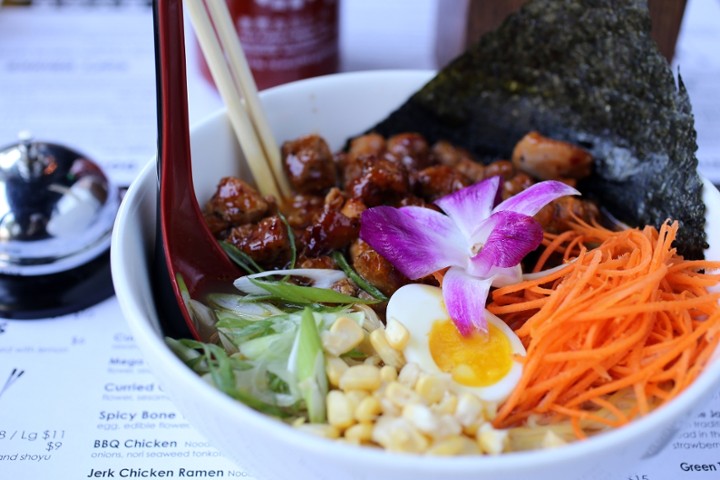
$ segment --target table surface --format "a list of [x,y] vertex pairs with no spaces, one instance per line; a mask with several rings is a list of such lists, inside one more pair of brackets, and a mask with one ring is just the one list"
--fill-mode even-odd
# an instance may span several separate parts
[[[252,478],[250,473],[226,459],[182,418],[156,381],[133,342],[114,297],[91,308],[58,318],[27,321],[0,320],[0,478],[36,478],[75,479],[118,472],[148,474],[153,468],[176,471],[191,459],[195,468],[222,472],[226,476]],[[98,161],[118,185],[128,185],[153,155],[156,141],[154,63],[152,45],[152,19],[146,2],[127,0],[119,7],[97,0],[95,8],[87,8],[81,0],[56,9],[49,0],[39,7],[7,7],[0,9],[0,132],[0,145],[14,143],[18,130],[29,129],[39,137],[74,146]],[[464,0],[443,0],[447,23],[438,21],[438,0],[343,0],[341,14],[342,71],[388,68],[437,69],[435,38],[463,4]],[[693,102],[702,173],[716,183],[720,182],[720,61],[719,0],[688,0],[673,67],[680,72]],[[717,465],[720,448],[720,395],[703,405],[660,453],[633,468],[617,479],[654,480],[717,478],[717,471],[685,471],[683,465]],[[197,67],[197,50],[188,47],[190,119],[194,123],[223,106],[217,92],[202,78]]]

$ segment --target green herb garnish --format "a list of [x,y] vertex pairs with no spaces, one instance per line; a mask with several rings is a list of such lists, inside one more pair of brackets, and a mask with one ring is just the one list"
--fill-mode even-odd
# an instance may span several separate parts
[[226,241],[219,241],[220,245],[230,259],[249,274],[258,273],[264,271],[250,256],[232,244]]
[[302,305],[318,303],[341,304],[353,304],[358,303],[367,304],[376,303],[377,300],[362,299],[344,294],[331,289],[297,285],[284,281],[268,281],[250,278],[250,281],[255,285],[265,290],[279,300]]
[[378,289],[375,286],[368,282],[351,267],[342,253],[338,251],[334,251],[332,257],[336,263],[348,277],[359,287],[375,298],[380,301],[387,301],[388,298]]

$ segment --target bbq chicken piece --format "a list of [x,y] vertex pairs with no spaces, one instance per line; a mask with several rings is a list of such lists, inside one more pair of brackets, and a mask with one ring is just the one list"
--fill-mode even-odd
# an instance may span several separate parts
[[379,158],[384,156],[386,152],[386,143],[385,139],[382,135],[375,133],[370,133],[355,138],[350,141],[347,152],[340,152],[336,157],[336,162],[340,171],[341,180],[341,184],[346,185],[359,177],[363,174],[364,158]]
[[296,267],[302,269],[339,269],[334,259],[330,256],[306,257],[300,255],[297,260]]
[[433,165],[418,172],[415,177],[415,189],[419,196],[431,202],[439,198],[454,192],[468,186],[473,182],[461,172],[447,165]]
[[315,256],[328,253],[334,250],[341,250],[347,247],[358,237],[360,224],[359,218],[350,219],[340,211],[327,205],[317,218],[315,222],[307,227],[304,231],[301,240],[304,250],[304,254],[311,256]]
[[[339,267],[333,258],[329,256],[309,257],[299,256],[297,263],[297,268],[306,269],[338,269]],[[333,290],[346,295],[356,297],[367,298],[365,292],[361,289],[349,278],[344,278],[332,284],[330,288]]]
[[384,137],[377,133],[370,133],[355,138],[351,140],[347,153],[351,161],[358,157],[371,155],[380,156],[386,151],[386,141]]
[[511,161],[505,160],[499,159],[501,160],[496,160],[488,164],[485,169],[485,178],[496,176],[500,176],[504,180],[509,180],[516,175],[517,171],[515,167]]
[[407,132],[394,135],[388,138],[386,143],[387,155],[391,158],[401,163],[410,170],[420,170],[432,164],[431,150],[425,138],[419,134],[411,132]]
[[333,154],[325,140],[316,134],[310,134],[282,144],[282,156],[286,173],[291,184],[295,191],[302,194],[307,193],[321,193],[337,184],[337,170]]
[[535,182],[529,175],[523,172],[517,172],[517,173],[502,183],[501,199],[504,200],[509,198],[532,186]]
[[308,194],[298,194],[293,196],[285,206],[283,212],[288,222],[293,228],[302,229],[306,227],[312,223],[322,211],[324,207],[324,197],[320,195]]
[[353,219],[359,219],[363,211],[365,211],[367,208],[361,200],[355,198],[351,198],[346,201],[343,205],[341,211],[346,217]]
[[588,176],[591,172],[592,158],[589,152],[575,145],[543,136],[537,132],[529,132],[515,146],[512,156],[512,161],[515,167],[541,180],[546,180],[562,178],[572,178],[579,179]]
[[384,157],[372,156],[359,156],[349,168],[356,169],[360,174],[349,180],[346,175],[345,189],[349,197],[361,200],[364,205],[371,207],[383,204],[392,204],[409,193],[409,182],[406,168],[400,163]]
[[579,219],[590,224],[600,220],[600,212],[596,204],[592,201],[572,196],[567,196],[556,199],[541,209],[534,217],[542,226],[544,231],[551,233],[560,233],[569,229],[569,222]]
[[248,255],[261,266],[268,269],[284,265],[291,259],[291,244],[287,226],[277,214],[265,218],[254,224],[245,224],[232,229],[226,240]]
[[462,148],[456,147],[446,141],[438,141],[433,146],[431,151],[436,160],[439,164],[448,166],[454,168],[475,183],[485,179],[485,166],[474,160],[471,154]]
[[398,289],[411,281],[401,273],[388,261],[361,239],[357,239],[350,247],[349,254],[350,258],[349,261],[355,270],[359,275],[379,289],[382,293],[389,297]]
[[220,180],[213,195],[204,207],[204,217],[213,234],[218,234],[232,227],[243,224],[256,222],[268,214],[274,207],[274,203],[269,199],[264,198],[258,191],[246,182],[238,178],[232,177],[225,177]]
[[336,156],[336,162],[340,175],[340,184],[345,186],[362,175],[364,162],[361,160],[366,157],[377,158],[382,157],[385,153],[386,142],[384,137],[376,133],[370,133],[355,138],[350,141],[347,152],[339,152]]

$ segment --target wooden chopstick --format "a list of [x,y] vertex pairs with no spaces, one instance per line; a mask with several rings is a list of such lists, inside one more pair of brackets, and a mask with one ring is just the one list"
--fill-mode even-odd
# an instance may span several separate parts
[[290,187],[282,167],[280,152],[270,129],[258,96],[257,88],[230,17],[226,2],[212,0],[207,2],[194,0],[184,3],[187,7],[201,48],[218,89],[226,104],[229,118],[261,195],[272,195],[281,202],[290,196]]
[[257,87],[231,18],[226,1],[206,1],[212,19],[217,29],[222,46],[228,57],[230,67],[242,92],[252,120],[265,151],[279,188],[282,193],[289,196],[291,191],[290,185],[283,169],[280,152],[273,135],[259,99]]

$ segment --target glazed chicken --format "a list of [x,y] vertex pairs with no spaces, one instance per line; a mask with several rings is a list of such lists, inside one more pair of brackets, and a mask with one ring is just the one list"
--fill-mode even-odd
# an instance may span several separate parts
[[[248,182],[235,178],[223,178],[204,210],[206,220],[216,238],[232,243],[266,269],[284,268],[291,259],[293,241],[297,254],[296,266],[306,268],[336,268],[331,253],[341,251],[357,273],[388,296],[409,281],[386,260],[359,238],[360,216],[365,209],[379,205],[403,206],[410,205],[435,208],[433,202],[439,198],[489,177],[502,177],[501,199],[507,198],[527,188],[537,181],[552,178],[573,184],[590,173],[591,159],[588,153],[576,146],[544,137],[533,131],[518,143],[511,160],[500,159],[487,165],[476,162],[469,153],[444,141],[431,145],[420,135],[409,132],[386,138],[372,132],[353,139],[346,151],[333,154],[325,140],[317,135],[308,135],[284,143],[281,148],[285,171],[295,194],[280,207],[275,199],[262,197]],[[572,215],[590,222],[600,216],[594,203],[577,197],[563,197],[545,207],[535,216],[546,231],[561,232]],[[336,287],[344,293],[357,294],[357,289],[350,281]]]

